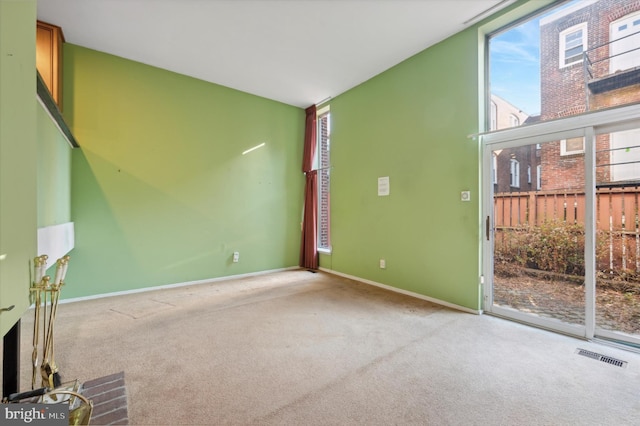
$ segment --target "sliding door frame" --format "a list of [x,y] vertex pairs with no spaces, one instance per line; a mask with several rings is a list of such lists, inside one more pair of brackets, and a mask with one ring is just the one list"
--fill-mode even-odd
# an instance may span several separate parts
[[[489,218],[493,219],[492,151],[496,150],[583,136],[585,140],[585,261],[585,325],[576,325],[539,317],[493,305],[493,268],[494,230],[493,223],[488,223],[483,227],[482,248],[483,311],[488,313],[583,338],[592,339],[597,336],[614,339],[620,338],[617,333],[596,328],[596,315],[595,296],[596,292],[595,235],[596,224],[595,213],[595,190],[596,186],[595,169],[595,139],[597,133],[611,132],[640,127],[640,104],[592,112],[562,119],[497,131],[480,135],[481,142],[482,162],[481,190],[482,196],[482,224]],[[636,343],[635,338],[631,337],[632,343]]]
[[[488,183],[483,186],[486,200],[483,204],[485,208],[483,217],[491,223],[486,227],[483,240],[485,265],[484,278],[488,279],[484,291],[484,310],[488,313],[545,328],[580,337],[592,338],[594,329],[595,313],[587,299],[589,294],[595,294],[595,283],[594,278],[595,265],[588,261],[585,265],[585,319],[584,324],[576,324],[566,323],[556,319],[546,318],[525,313],[516,310],[495,305],[493,299],[493,264],[494,242],[495,233],[493,223],[494,218],[493,205],[493,184],[489,180],[483,179]],[[589,127],[561,131],[483,144],[483,170],[491,172],[492,154],[493,150],[499,150],[547,143],[560,140],[581,137],[585,137],[585,171],[589,170],[588,165],[593,163],[594,152],[592,138],[593,128]],[[592,229],[594,214],[588,214],[595,209],[587,207],[593,204],[594,196],[593,183],[594,179],[589,179],[585,176],[585,230]],[[592,232],[585,232],[585,254],[595,252],[595,244]],[[489,230],[489,239],[485,234]]]

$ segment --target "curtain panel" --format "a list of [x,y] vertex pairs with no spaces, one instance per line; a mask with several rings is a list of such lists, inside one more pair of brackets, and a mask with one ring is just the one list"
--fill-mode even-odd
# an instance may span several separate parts
[[313,170],[313,165],[317,142],[316,131],[316,106],[314,105],[306,109],[305,134],[302,166],[302,170],[305,174],[306,179],[305,186],[304,208],[300,257],[300,266],[309,269],[318,269],[317,236],[317,209],[318,205],[317,180],[317,170]]

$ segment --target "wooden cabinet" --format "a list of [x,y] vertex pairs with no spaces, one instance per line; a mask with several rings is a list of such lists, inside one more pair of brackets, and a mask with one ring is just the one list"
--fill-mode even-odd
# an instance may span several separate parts
[[43,22],[37,20],[36,43],[36,67],[61,112],[62,110],[62,61],[64,36],[61,28],[57,26]]

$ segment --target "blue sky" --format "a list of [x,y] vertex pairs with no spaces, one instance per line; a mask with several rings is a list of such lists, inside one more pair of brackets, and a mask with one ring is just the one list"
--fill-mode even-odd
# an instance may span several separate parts
[[551,9],[545,13],[493,37],[490,42],[490,78],[491,92],[503,98],[529,115],[539,115],[540,109],[540,19],[575,4],[580,0],[572,0]]
[[539,17],[494,37],[490,40],[490,76],[491,92],[501,97],[516,106],[529,115],[537,115],[540,111],[540,90]]

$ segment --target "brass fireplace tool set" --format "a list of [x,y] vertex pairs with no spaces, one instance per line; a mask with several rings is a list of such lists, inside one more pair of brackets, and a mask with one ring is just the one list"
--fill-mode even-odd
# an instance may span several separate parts
[[[32,285],[30,289],[34,296],[34,318],[32,364],[32,391],[12,394],[2,402],[17,402],[27,399],[37,403],[69,403],[69,425],[88,425],[94,405],[80,393],[81,387],[78,380],[66,383],[62,383],[54,355],[54,328],[61,287],[63,286],[70,258],[65,256],[57,260],[55,273],[53,281],[46,273],[48,255],[42,255],[34,258],[34,273]],[[41,387],[36,389],[39,370],[41,378]],[[37,360],[41,348],[42,361]],[[42,330],[42,342],[39,341]],[[34,397],[39,397],[35,402]]]
[[[56,388],[62,385],[58,369],[54,360],[54,327],[61,288],[64,283],[70,257],[65,256],[57,260],[55,276],[53,283],[46,273],[47,255],[42,255],[34,259],[34,282],[31,290],[35,295],[35,309],[32,360],[33,364],[32,379],[32,388],[36,387],[38,363],[38,345],[41,315],[39,310],[43,309],[42,322],[43,339],[42,344],[42,362],[40,369],[43,387]],[[49,314],[47,317],[47,306],[49,302]]]

